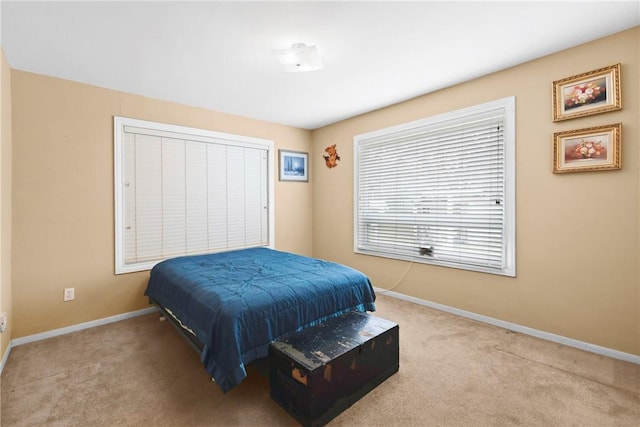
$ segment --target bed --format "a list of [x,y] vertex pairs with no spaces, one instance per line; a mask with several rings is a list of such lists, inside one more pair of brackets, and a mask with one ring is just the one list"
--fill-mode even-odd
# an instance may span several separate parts
[[151,271],[145,295],[177,324],[179,328],[199,352],[206,371],[225,393],[240,383],[247,375],[245,366],[253,361],[267,356],[269,344],[283,335],[303,329],[350,311],[375,311],[375,294],[369,279],[361,272],[340,264],[262,247],[227,252],[174,258],[157,264]]

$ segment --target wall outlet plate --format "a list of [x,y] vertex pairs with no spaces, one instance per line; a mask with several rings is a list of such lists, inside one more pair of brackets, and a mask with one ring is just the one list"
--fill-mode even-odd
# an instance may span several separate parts
[[75,299],[75,288],[66,288],[64,289],[64,293],[63,300],[66,301],[71,301]]
[[2,313],[0,316],[0,333],[5,331],[7,328],[7,313]]

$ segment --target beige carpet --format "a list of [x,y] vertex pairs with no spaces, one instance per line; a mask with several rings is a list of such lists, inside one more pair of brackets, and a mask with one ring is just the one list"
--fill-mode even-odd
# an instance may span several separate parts
[[[401,300],[379,295],[377,315],[400,324],[400,371],[375,389],[331,422],[330,426],[635,426],[640,426],[640,366],[600,356],[464,319]],[[265,364],[251,365],[249,378],[225,396],[208,378],[196,354],[171,326],[153,314],[13,348],[1,378],[1,426],[294,426],[298,423],[270,399]]]

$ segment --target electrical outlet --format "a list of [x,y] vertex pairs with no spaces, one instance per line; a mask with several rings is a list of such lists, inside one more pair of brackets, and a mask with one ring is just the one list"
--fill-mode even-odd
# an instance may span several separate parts
[[7,313],[2,313],[0,316],[0,333],[5,332],[7,328]]
[[75,288],[65,288],[64,291],[64,298],[63,296],[64,301],[71,301],[75,299]]

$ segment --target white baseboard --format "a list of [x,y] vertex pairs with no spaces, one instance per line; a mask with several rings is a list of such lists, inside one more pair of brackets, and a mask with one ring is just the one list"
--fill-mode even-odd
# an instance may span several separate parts
[[[512,323],[437,303],[399,293],[378,288],[374,288],[376,293],[411,302],[456,315],[535,337],[609,357],[640,365],[640,356],[635,355],[573,339]],[[156,306],[148,308],[83,323],[23,337],[17,338],[11,341],[0,362],[0,376],[2,373],[10,352],[13,347],[54,337],[135,317],[157,312]]]
[[558,335],[538,330],[471,312],[403,294],[374,287],[376,293],[388,296],[422,305],[438,310],[492,325],[556,343],[565,345],[612,358],[618,359],[636,364],[640,364],[640,356],[600,346]]
[[10,341],[8,346],[4,354],[0,363],[0,377],[2,373],[5,365],[8,359],[9,354],[12,348],[12,342]]
[[66,327],[14,339],[11,342],[13,347],[50,338],[86,329],[104,325],[127,319],[149,314],[157,311],[157,307],[150,307],[148,308],[108,317]]

